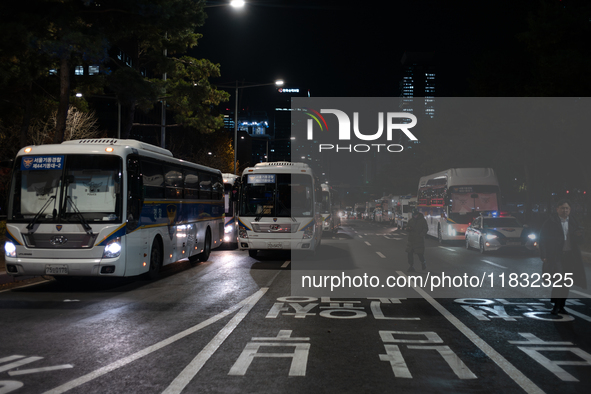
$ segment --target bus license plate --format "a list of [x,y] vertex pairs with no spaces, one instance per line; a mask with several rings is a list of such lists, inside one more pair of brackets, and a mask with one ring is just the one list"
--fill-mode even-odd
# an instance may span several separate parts
[[269,242],[267,245],[268,248],[271,249],[281,249],[282,247],[282,243],[280,242]]
[[66,265],[46,265],[45,269],[45,273],[48,275],[68,275],[68,266]]

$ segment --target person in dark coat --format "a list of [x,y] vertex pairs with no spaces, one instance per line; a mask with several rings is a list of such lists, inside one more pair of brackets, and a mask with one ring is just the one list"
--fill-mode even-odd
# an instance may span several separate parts
[[[543,225],[540,232],[540,256],[543,262],[543,273],[551,275],[550,280],[554,285],[555,279],[553,274],[561,274],[564,280],[564,274],[571,274],[566,277],[572,279],[575,285],[586,288],[586,278],[579,245],[583,240],[583,229],[574,217],[570,215],[571,205],[566,199],[558,202],[556,212]],[[567,313],[564,307],[570,289],[563,284],[571,285],[569,279],[564,283],[560,282],[564,287],[552,287],[551,302],[555,304],[551,313],[555,315]]]
[[415,253],[417,254],[423,270],[426,270],[426,265],[424,255],[425,244],[424,239],[428,231],[428,225],[422,213],[415,209],[412,212],[412,217],[407,224],[406,228],[408,235],[406,250],[408,258],[409,272],[414,272],[414,264],[413,257]]

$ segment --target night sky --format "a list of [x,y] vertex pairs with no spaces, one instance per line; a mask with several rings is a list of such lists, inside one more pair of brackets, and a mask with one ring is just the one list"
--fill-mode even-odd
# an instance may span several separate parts
[[[245,8],[219,7],[208,8],[206,24],[198,30],[204,35],[198,47],[191,52],[193,56],[207,58],[221,65],[222,78],[214,81],[219,84],[232,83],[237,80],[247,83],[266,83],[282,77],[286,82],[286,87],[295,86],[310,90],[312,97],[390,97],[399,95],[398,85],[401,75],[401,58],[404,52],[429,51],[436,53],[438,75],[437,96],[463,96],[473,59],[486,50],[506,45],[525,24],[525,2],[518,9],[508,1],[446,1],[426,0],[375,2],[343,1],[274,0],[248,2]],[[248,92],[253,95],[265,94],[261,93]]]

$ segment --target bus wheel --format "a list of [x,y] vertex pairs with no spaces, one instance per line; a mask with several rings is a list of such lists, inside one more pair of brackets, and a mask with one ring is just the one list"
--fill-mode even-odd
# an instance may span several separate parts
[[253,258],[256,258],[257,254],[258,251],[255,249],[249,249],[248,252],[249,256]]
[[148,279],[154,280],[158,278],[162,264],[163,255],[161,241],[157,238],[155,238],[152,247],[150,255],[150,263],[149,270],[147,273]]
[[198,259],[200,262],[204,262],[208,261],[211,251],[211,234],[209,228],[208,228],[206,232],[205,242],[203,252],[197,255]]

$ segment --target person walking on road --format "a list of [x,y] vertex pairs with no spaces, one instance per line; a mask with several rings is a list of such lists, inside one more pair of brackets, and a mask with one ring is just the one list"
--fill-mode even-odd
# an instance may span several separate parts
[[[551,300],[554,305],[551,314],[568,314],[564,308],[570,285],[574,284],[583,288],[587,287],[585,272],[579,245],[583,240],[583,229],[574,217],[570,215],[572,205],[566,200],[558,201],[556,212],[543,225],[540,232],[540,256],[543,262],[543,273],[551,274],[550,279],[553,285],[561,285],[561,287],[552,287]],[[560,273],[562,280],[557,283],[554,282],[559,278],[554,275]],[[572,277],[572,282],[568,279]]]
[[417,254],[423,270],[426,270],[426,265],[424,255],[425,244],[424,239],[428,231],[428,225],[422,213],[415,209],[412,212],[412,217],[407,224],[408,239],[407,242],[406,250],[408,258],[409,272],[414,272],[414,260],[413,258],[415,253]]

